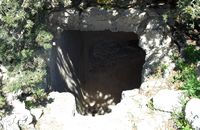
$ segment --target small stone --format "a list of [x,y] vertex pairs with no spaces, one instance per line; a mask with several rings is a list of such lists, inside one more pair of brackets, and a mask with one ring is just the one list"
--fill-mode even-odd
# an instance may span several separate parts
[[135,89],[131,90],[127,90],[122,92],[122,99],[128,98],[133,96],[139,94],[139,89]]
[[189,121],[187,122],[191,123],[193,129],[195,130],[199,130],[200,128],[200,108],[199,110],[200,106],[200,99],[194,98],[192,99],[190,99],[186,105],[185,112],[185,118]]
[[179,91],[164,89],[162,90],[160,90],[153,98],[153,104],[154,108],[160,110],[168,112],[181,111],[181,110],[183,106],[183,103],[182,105],[181,101],[184,97],[184,96],[183,92]]
[[56,130],[65,130],[64,126],[65,126],[66,123],[71,121],[73,118],[75,114],[75,111],[76,105],[74,96],[70,93],[66,92],[61,93],[57,92],[51,92],[49,95],[48,99],[52,99],[52,103],[47,104],[47,105],[43,110],[43,114],[39,120],[37,121],[36,128],[38,130],[51,130],[49,129]]

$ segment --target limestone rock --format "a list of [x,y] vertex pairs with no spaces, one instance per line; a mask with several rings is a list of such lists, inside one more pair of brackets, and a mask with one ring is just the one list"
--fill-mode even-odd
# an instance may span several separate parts
[[139,93],[140,92],[137,89],[133,90],[124,91],[122,95],[123,95],[123,99],[121,101],[113,110],[111,114],[113,114],[116,116],[118,116],[124,119],[127,119],[128,116],[130,121],[130,124],[132,124],[132,129],[143,130],[147,129],[150,130],[154,130],[167,129],[170,127],[169,120],[171,118],[170,113],[156,111],[149,109],[147,105],[149,101],[149,98]]
[[122,92],[122,100],[128,98],[133,97],[135,95],[139,94],[139,89],[134,89],[132,90],[127,90]]
[[43,114],[43,110],[40,108],[34,108],[30,110],[31,114],[35,117],[36,120],[40,120],[39,119],[42,115]]
[[161,89],[167,87],[166,81],[163,79],[152,79],[154,80],[150,80],[142,83],[140,89],[144,92],[145,92],[152,89],[156,89],[160,88]]
[[194,129],[195,130],[199,130],[200,128],[200,108],[199,110],[200,106],[200,99],[194,98],[192,99],[190,99],[186,105],[185,112],[185,118],[189,121]]
[[34,127],[32,123],[33,119],[32,115],[31,115],[30,111],[25,108],[25,104],[19,101],[19,100],[16,100],[12,101],[12,106],[14,107],[11,114],[4,117],[0,122],[1,126],[2,124],[3,130],[20,130],[21,128],[25,129],[34,130]]
[[146,54],[145,63],[143,66],[142,81],[147,81],[149,76],[152,75],[157,67],[164,63],[167,66],[163,75],[164,78],[169,76],[171,71],[174,67],[174,64],[172,63],[171,56],[178,50],[176,46],[171,46],[171,36],[170,32],[168,28],[162,20],[162,17],[152,10],[148,9],[142,10],[138,8],[120,9],[110,8],[112,9],[105,9],[98,7],[89,7],[80,13],[75,9],[70,9],[64,10],[60,12],[55,12],[50,15],[49,19],[49,23],[52,28],[51,28],[55,33],[58,41],[61,34],[57,29],[62,27],[62,30],[69,30],[92,31],[101,31],[108,30],[112,32],[132,32],[137,34],[139,38],[139,46],[144,50]]
[[44,107],[44,112],[40,119],[38,121],[36,125],[37,130],[64,130],[64,128],[63,128],[68,121],[69,124],[70,120],[71,119],[72,119],[75,113],[75,106],[76,108],[75,100],[74,96],[72,94],[68,93],[51,92],[48,98],[51,99],[52,99],[52,103],[48,104],[47,105],[45,109]]
[[139,122],[138,122],[137,126],[137,130],[148,130],[146,129],[151,130],[166,130],[172,128],[172,126],[169,122],[170,117],[171,119],[169,112],[168,114],[166,113],[161,112],[157,112],[153,114],[146,115],[146,118],[145,118]]
[[164,90],[160,90],[153,98],[153,104],[154,108],[160,110],[168,112],[172,112],[177,111],[175,112],[179,111],[180,112],[183,106],[183,103],[182,105],[181,101],[184,97],[184,95],[181,91],[177,91],[173,90],[163,89]]

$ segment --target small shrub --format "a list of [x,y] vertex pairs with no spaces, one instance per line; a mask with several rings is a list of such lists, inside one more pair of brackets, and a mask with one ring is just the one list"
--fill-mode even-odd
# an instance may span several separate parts
[[51,48],[51,46],[50,42],[53,38],[53,35],[50,33],[43,30],[41,31],[40,31],[36,38],[36,42],[41,46],[45,48],[43,49],[47,49]]
[[[21,90],[22,94],[17,96],[24,101],[28,104],[32,104],[31,106],[37,106],[43,101],[47,98],[47,95],[43,88],[40,86],[44,86],[46,84],[44,84],[46,73],[46,65],[43,59],[39,57],[33,59],[33,61],[29,63],[24,63],[14,67],[9,73],[9,77],[8,81],[5,82],[3,86],[3,92],[5,93],[14,92],[16,93]],[[28,98],[32,100],[25,101],[28,99]],[[31,105],[28,105],[26,106],[30,106]]]
[[192,130],[192,128],[188,121],[185,119],[185,115],[184,112],[177,112],[179,113],[175,112],[173,113],[172,114],[172,118],[174,122],[176,125],[177,129],[184,130]]
[[154,110],[153,99],[150,99],[150,100],[147,105],[148,108],[152,110]]
[[3,109],[5,107],[6,103],[5,97],[1,95],[0,96],[0,109]]
[[198,50],[197,51],[196,46],[192,45],[189,45],[189,47],[188,45],[184,51],[185,57],[187,62],[192,63],[196,63],[196,62],[200,61],[200,50]]
[[[179,74],[174,77],[174,81],[182,82],[182,83],[179,87],[179,89],[184,90],[186,93],[188,97],[196,97],[200,98],[200,81],[197,80],[197,77],[195,69],[197,61],[199,61],[200,59],[199,51],[193,46],[189,46],[185,48],[184,53],[184,59],[179,57],[180,56],[173,57],[175,58],[174,60],[176,63],[177,74]],[[177,127],[182,130],[192,130],[191,126],[188,121],[186,121],[185,117],[184,112],[179,112],[181,113],[173,113],[172,116]],[[185,101],[184,106],[186,103]]]
[[198,81],[195,68],[195,63],[200,60],[200,52],[197,50],[192,46],[189,46],[184,49],[185,54],[185,60],[179,57],[177,57],[176,61],[175,59],[176,63],[176,67],[178,71],[178,75],[175,76],[174,79],[183,82],[183,85],[179,86],[179,89],[184,90],[187,92],[188,96],[196,97],[200,97],[200,81]]
[[186,26],[190,28],[194,28],[195,26],[195,24],[200,27],[200,23],[199,25],[198,21],[200,18],[200,1],[198,0],[179,0],[177,3],[177,8],[179,13],[178,17],[178,21],[181,23],[185,24]]
[[[30,92],[32,92],[29,97],[24,97],[26,98],[25,103],[26,108],[28,109],[36,107],[40,105],[44,105],[43,104],[47,99],[47,94],[44,90],[44,89],[39,88],[35,88]],[[28,98],[30,99],[27,99]]]

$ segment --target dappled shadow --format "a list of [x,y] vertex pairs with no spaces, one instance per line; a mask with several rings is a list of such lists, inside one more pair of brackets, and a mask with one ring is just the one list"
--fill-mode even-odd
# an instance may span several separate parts
[[53,49],[53,54],[52,65],[55,69],[51,75],[52,81],[52,89],[61,92],[66,91],[70,92],[75,96],[77,103],[77,107],[81,107],[82,114],[104,114],[110,112],[111,110],[109,107],[117,103],[121,100],[121,94],[123,90],[129,90],[135,88],[139,88],[141,81],[141,72],[145,57],[145,52],[140,48],[138,48],[138,40],[135,34],[131,33],[113,33],[109,31],[93,32],[69,31],[65,31],[58,40],[56,45]]
[[[95,37],[95,44],[91,44],[91,46],[88,53],[89,57],[88,61],[87,70],[86,69],[87,74],[86,83],[81,87],[88,93],[84,94],[85,98],[89,103],[91,107],[90,111],[96,112],[98,114],[106,113],[112,111],[109,107],[115,104],[120,102],[121,96],[122,91],[126,90],[130,90],[135,88],[139,88],[141,83],[141,75],[142,69],[144,62],[145,57],[145,53],[142,49],[137,46],[138,42],[136,38],[129,41],[125,40],[128,37],[124,36],[124,40],[114,37],[118,34],[111,34],[108,36],[112,37],[112,40],[106,36],[106,32],[104,32],[105,40],[100,40],[89,32],[90,36]],[[128,33],[118,33],[121,35],[128,35]],[[90,39],[93,40],[93,38]]]
[[8,101],[7,103],[6,101],[4,106],[1,107],[3,108],[0,108],[0,121],[4,116],[5,114],[8,115],[12,114],[12,112],[14,108],[12,105],[8,104]]
[[19,95],[18,95],[17,99],[21,100],[20,101],[25,103],[25,105],[26,109],[30,109],[34,107],[38,107],[41,106],[46,107],[46,105],[51,103],[55,100],[51,98],[46,97],[48,96],[46,95],[42,97],[37,97],[37,99],[34,99],[33,93],[23,93]]

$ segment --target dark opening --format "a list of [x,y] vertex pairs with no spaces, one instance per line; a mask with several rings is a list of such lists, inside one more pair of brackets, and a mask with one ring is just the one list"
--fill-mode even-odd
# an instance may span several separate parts
[[138,37],[136,34],[128,32],[121,32],[99,31],[92,32],[76,31],[64,31],[61,35],[56,41],[56,46],[53,47],[52,52],[51,63],[50,68],[51,72],[51,85],[52,89],[61,92],[68,91],[74,94],[77,99],[83,96],[84,102],[84,108],[85,114],[91,113],[92,115],[97,114],[103,114],[111,111],[110,106],[115,104],[119,102],[121,98],[122,91],[126,90],[130,90],[135,88],[139,88],[141,83],[141,78],[142,68],[145,61],[145,53],[138,45]]

